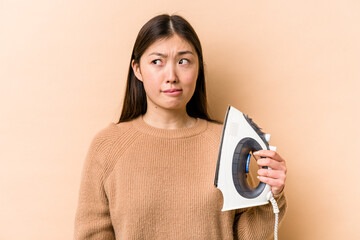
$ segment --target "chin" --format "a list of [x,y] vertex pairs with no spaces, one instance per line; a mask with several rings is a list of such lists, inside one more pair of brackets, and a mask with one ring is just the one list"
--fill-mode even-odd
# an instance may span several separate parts
[[183,104],[165,104],[160,106],[158,106],[164,109],[171,110],[180,110],[185,109],[186,111],[186,103],[185,105]]
[[189,101],[184,101],[184,99],[180,99],[178,98],[176,99],[163,99],[163,101],[151,101],[152,105],[157,106],[155,107],[171,111],[178,111],[185,110],[186,113],[186,106],[188,102]]

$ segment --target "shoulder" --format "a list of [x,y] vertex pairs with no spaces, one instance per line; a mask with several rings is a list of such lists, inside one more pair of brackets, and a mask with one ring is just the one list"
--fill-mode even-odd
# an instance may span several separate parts
[[132,126],[134,125],[130,122],[116,123],[111,122],[106,126],[96,132],[96,133],[92,139],[90,146],[89,152],[96,156],[99,165],[103,165],[106,160],[107,162],[111,154],[111,150],[115,147],[120,149],[124,147],[124,145],[129,145],[129,141],[133,140],[132,136],[138,131]]
[[208,129],[208,131],[212,132],[214,134],[218,135],[220,138],[221,134],[223,128],[223,124],[219,122],[213,122],[207,121]]
[[92,145],[97,148],[101,147],[105,147],[128,133],[130,129],[131,130],[132,126],[131,122],[127,122],[118,124],[112,122],[108,124],[108,125],[97,131],[92,140]]
[[220,140],[222,132],[223,126],[223,124],[218,122],[205,121],[207,122],[207,128],[205,132],[204,133],[207,137],[211,139],[216,143],[218,143]]
[[123,122],[118,124],[114,123],[110,123],[106,126],[96,132],[91,142],[86,159],[86,164],[90,164],[92,166],[97,166],[93,169],[99,169],[104,180],[109,176],[117,162],[121,157],[123,153],[132,147],[141,134],[133,125],[132,121],[127,122]]

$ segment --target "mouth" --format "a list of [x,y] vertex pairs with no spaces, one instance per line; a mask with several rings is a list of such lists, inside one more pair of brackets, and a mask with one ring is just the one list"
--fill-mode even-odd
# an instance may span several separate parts
[[165,93],[173,93],[180,92],[183,90],[179,89],[174,89],[176,88],[172,89],[168,89],[163,91]]
[[182,95],[182,89],[178,89],[175,88],[171,89],[167,89],[163,91],[162,91],[165,95],[173,97],[180,96]]

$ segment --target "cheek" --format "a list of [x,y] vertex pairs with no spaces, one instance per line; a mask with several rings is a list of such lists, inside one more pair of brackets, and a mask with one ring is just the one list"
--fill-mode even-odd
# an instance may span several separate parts
[[147,95],[152,94],[154,94],[157,90],[156,86],[154,85],[156,85],[153,80],[153,79],[146,78],[146,80],[143,80],[143,83],[145,91]]
[[194,71],[190,72],[183,76],[184,77],[183,79],[183,83],[187,85],[189,88],[193,88],[195,89],[197,77],[198,77],[198,73],[197,71]]
[[142,73],[143,83],[146,92],[147,91],[155,91],[158,87],[159,82],[161,82],[160,79],[159,73],[156,72],[151,70],[152,69],[144,69]]

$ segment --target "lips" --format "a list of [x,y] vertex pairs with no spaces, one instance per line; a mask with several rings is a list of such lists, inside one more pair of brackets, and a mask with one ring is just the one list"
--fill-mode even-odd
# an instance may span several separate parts
[[173,88],[175,89],[169,89],[162,91],[165,93],[171,93],[183,91],[181,89],[177,89]]

